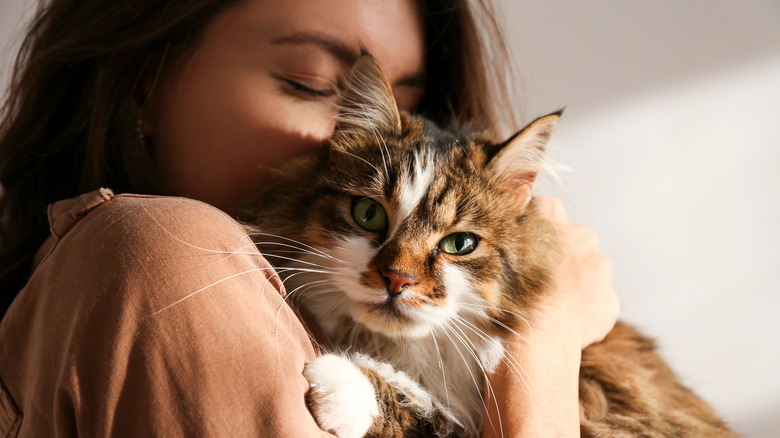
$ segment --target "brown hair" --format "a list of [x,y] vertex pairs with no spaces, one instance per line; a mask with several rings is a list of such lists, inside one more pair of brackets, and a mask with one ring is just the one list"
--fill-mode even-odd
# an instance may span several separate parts
[[[16,294],[27,281],[35,252],[48,235],[46,205],[102,187],[110,187],[116,192],[158,193],[150,153],[139,145],[136,123],[139,105],[143,104],[141,81],[163,74],[196,45],[202,32],[215,16],[242,0],[49,0],[41,3],[18,53],[0,124],[0,316],[4,314]],[[499,30],[490,0],[427,0],[422,2],[427,34],[426,60],[429,82],[419,110],[440,123],[454,127],[486,127],[497,129],[517,123],[506,88],[512,86],[507,50]]]

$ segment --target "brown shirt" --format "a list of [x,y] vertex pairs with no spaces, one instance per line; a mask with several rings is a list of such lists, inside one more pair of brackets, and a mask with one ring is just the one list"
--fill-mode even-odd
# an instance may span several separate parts
[[308,386],[301,373],[304,363],[316,354],[307,332],[283,299],[283,287],[269,265],[235,221],[222,212],[200,202],[179,198],[112,194],[106,189],[49,206],[52,235],[40,251],[36,269],[0,324],[0,437],[189,436],[272,436],[308,437],[331,436],[318,429],[303,398]]

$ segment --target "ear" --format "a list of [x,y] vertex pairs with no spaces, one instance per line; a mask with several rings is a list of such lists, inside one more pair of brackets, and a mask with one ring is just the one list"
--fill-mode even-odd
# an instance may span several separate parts
[[494,173],[504,188],[515,191],[519,202],[524,206],[531,198],[531,190],[539,172],[543,166],[545,151],[563,111],[560,111],[538,118],[499,146],[498,151],[491,160],[490,164]]
[[363,54],[355,63],[345,81],[342,91],[340,113],[336,120],[337,122],[335,132],[349,132],[357,129],[372,132],[377,129],[382,133],[401,134],[401,123],[399,111],[390,85],[383,72],[377,60],[369,54]]

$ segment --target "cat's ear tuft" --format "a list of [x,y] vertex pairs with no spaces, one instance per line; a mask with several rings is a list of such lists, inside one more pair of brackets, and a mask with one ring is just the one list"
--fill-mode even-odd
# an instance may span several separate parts
[[340,113],[336,119],[336,133],[343,131],[351,131],[357,129],[372,132],[376,130],[387,133],[401,134],[401,121],[399,111],[391,87],[378,62],[374,57],[368,54],[363,54],[355,63],[344,82],[341,97]]
[[491,165],[495,174],[502,183],[502,186],[517,193],[518,199],[522,204],[526,204],[531,198],[531,189],[544,165],[545,151],[563,111],[559,111],[539,118],[498,146],[498,151],[491,160]]

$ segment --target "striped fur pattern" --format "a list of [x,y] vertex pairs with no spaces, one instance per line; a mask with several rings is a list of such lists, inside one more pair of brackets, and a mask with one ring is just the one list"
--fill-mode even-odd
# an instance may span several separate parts
[[[484,376],[503,360],[523,379],[522,365],[504,355],[502,340],[509,333],[532,324],[535,305],[550,286],[552,270],[560,254],[553,228],[537,212],[530,192],[559,114],[542,117],[504,143],[485,133],[459,133],[442,130],[426,119],[397,111],[390,89],[373,57],[358,60],[348,81],[336,130],[326,147],[281,169],[274,183],[240,216],[263,254],[274,264],[288,291],[288,298],[313,316],[335,350],[307,364],[311,408],[321,426],[344,437],[480,436],[485,408],[483,398]],[[629,327],[620,324],[605,341],[584,351],[581,378],[582,435],[592,436],[732,436],[710,409],[679,383],[654,352],[652,344]],[[348,400],[377,400],[352,404]],[[336,386],[329,379],[342,379]]]

